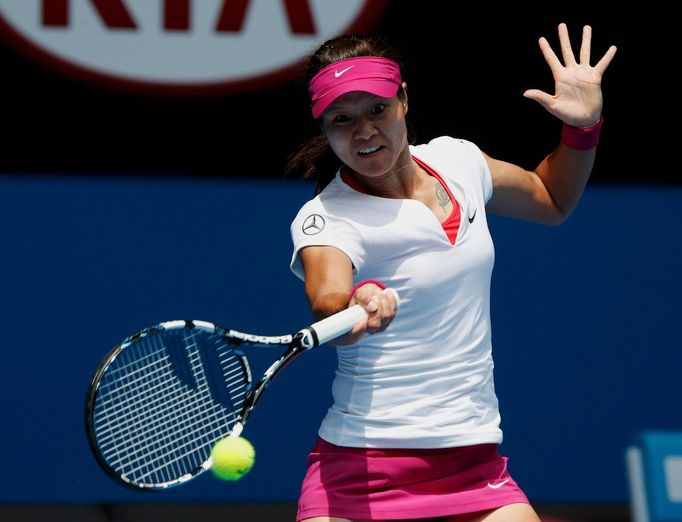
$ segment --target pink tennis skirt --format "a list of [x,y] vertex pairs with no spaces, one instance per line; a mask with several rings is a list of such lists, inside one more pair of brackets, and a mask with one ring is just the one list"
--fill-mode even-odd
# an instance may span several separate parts
[[488,510],[514,503],[528,503],[528,499],[507,471],[507,458],[499,455],[496,444],[485,444],[456,448],[432,449],[374,449],[339,447],[319,438],[308,458],[308,470],[302,485],[298,508],[297,521],[318,516],[337,517],[358,520],[400,520],[439,517]]

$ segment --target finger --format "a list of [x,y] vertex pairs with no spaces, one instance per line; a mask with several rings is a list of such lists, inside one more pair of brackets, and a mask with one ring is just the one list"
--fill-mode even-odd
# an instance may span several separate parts
[[389,287],[389,288],[384,289],[382,293],[392,296],[394,303],[394,308],[396,312],[399,308],[400,304],[400,300],[399,295],[395,289]]
[[591,37],[592,31],[590,26],[586,24],[583,29],[582,41],[580,51],[580,63],[584,65],[589,65],[590,60],[591,48]]
[[560,23],[558,29],[560,46],[565,66],[568,66],[576,63],[575,59],[571,45],[567,27],[566,23]]
[[603,74],[609,65],[615,54],[617,50],[616,46],[611,46],[604,55],[601,59],[594,67],[594,68],[599,74]]
[[538,42],[542,53],[554,76],[556,76],[558,72],[563,66],[561,62],[557,56],[554,52],[546,38],[541,37]]
[[375,294],[370,301],[376,303],[377,307],[376,312],[369,315],[367,319],[368,331],[374,333],[385,330],[387,326],[391,323],[396,314],[396,307],[397,303],[392,293],[384,291],[376,295]]
[[384,292],[374,297],[381,309],[381,315],[384,317],[395,314],[396,309],[395,302],[391,295]]

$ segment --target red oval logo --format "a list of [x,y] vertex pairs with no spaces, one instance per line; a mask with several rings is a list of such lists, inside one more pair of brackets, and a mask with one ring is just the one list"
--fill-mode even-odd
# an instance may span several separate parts
[[13,45],[32,58],[68,74],[117,88],[166,94],[194,94],[216,92],[237,92],[268,86],[291,79],[310,53],[335,34],[368,31],[384,10],[387,0],[23,0],[0,0],[0,33]]

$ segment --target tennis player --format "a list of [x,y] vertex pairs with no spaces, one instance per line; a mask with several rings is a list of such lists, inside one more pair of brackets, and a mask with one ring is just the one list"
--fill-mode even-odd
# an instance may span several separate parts
[[[538,43],[555,81],[555,94],[530,89],[524,93],[564,123],[558,146],[532,171],[486,155],[473,142],[444,135],[418,146],[409,143],[406,119],[408,108],[407,85],[396,53],[380,39],[346,34],[326,42],[310,57],[307,73],[312,113],[322,133],[302,146],[291,158],[288,171],[317,177],[317,196],[302,207],[291,226],[294,249],[291,268],[303,281],[313,313],[319,319],[360,302],[371,314],[338,343],[338,367],[333,384],[334,401],[319,428],[319,438],[310,455],[299,501],[297,521],[410,520],[536,522],[540,519],[509,472],[507,458],[497,452],[502,436],[498,403],[494,390],[490,313],[490,285],[494,253],[486,219],[486,211],[547,224],[560,224],[577,205],[593,166],[602,122],[601,78],[617,50],[612,46],[595,65],[590,65],[591,27],[584,26],[579,54],[575,57],[565,23],[557,28],[562,61],[543,37]],[[433,94],[448,99],[440,83],[436,83]],[[401,301],[397,303],[389,288],[397,289]]]

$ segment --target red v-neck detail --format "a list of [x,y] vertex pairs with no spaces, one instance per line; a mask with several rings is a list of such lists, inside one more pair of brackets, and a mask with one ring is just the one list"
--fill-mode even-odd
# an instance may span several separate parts
[[445,190],[450,198],[453,208],[450,214],[441,224],[451,244],[454,245],[457,237],[461,221],[461,216],[460,207],[457,201],[447,185],[439,174],[424,162],[413,156],[412,158],[430,175],[437,179],[438,181]]
[[[439,174],[429,166],[417,158],[412,156],[419,166],[425,170],[428,174],[436,179],[446,191],[452,202],[453,208],[450,214],[441,224],[451,244],[454,245],[457,237],[461,221],[461,214],[459,205],[447,185]],[[347,172],[345,168],[341,168],[340,174],[342,181],[355,190],[361,193],[367,194],[366,190],[357,183]]]

